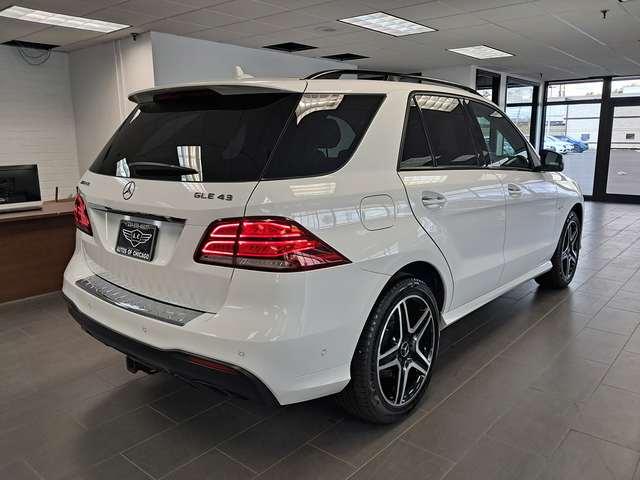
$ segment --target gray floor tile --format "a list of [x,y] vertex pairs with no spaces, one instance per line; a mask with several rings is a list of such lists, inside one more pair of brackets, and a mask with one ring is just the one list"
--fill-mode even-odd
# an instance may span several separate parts
[[626,344],[623,350],[627,351],[640,354],[640,325],[632,335]]
[[607,306],[633,312],[640,313],[640,296],[635,292],[621,290],[608,302]]
[[627,341],[627,337],[625,336],[593,329],[586,328],[581,331],[569,345],[564,349],[563,353],[569,355],[610,365],[613,363]]
[[250,480],[255,477],[255,473],[245,467],[229,457],[214,449],[192,461],[163,478],[163,480]]
[[458,391],[505,408],[512,404],[531,384],[543,371],[541,367],[528,363],[523,363],[499,356],[463,385]]
[[610,299],[610,297],[589,293],[579,292],[575,292],[564,301],[565,306],[572,311],[594,316],[605,306]]
[[529,388],[523,394],[488,431],[489,435],[528,450],[547,457],[551,456],[569,430],[571,425],[580,412],[582,405],[574,401]]
[[273,465],[341,420],[346,415],[328,399],[323,399],[318,401],[292,405],[272,416],[221,445],[218,449],[254,471],[260,473]]
[[459,460],[476,441],[491,427],[504,411],[504,408],[467,395],[463,393],[457,392],[430,413],[403,435],[401,439],[443,457],[455,462]]
[[149,404],[149,406],[177,423],[181,423],[227,400],[230,397],[207,390],[187,386]]
[[531,385],[532,388],[582,403],[585,405],[609,369],[607,365],[579,358],[560,354]]
[[[612,260],[608,259],[597,258],[586,255],[580,257],[578,262],[581,266],[585,268],[599,270],[605,267]],[[595,249],[590,252],[591,254]]]
[[634,276],[626,282],[624,286],[620,289],[623,291],[629,291],[631,292],[640,293],[640,277]]
[[511,444],[499,440],[488,435],[484,435],[451,470],[443,480],[534,480],[546,464],[545,458]]
[[51,444],[37,452],[25,456],[25,460],[46,480],[56,480],[68,477],[88,469],[147,439],[152,437],[176,424],[147,407],[142,408],[83,433]]
[[61,292],[53,292],[47,294],[41,295],[27,299],[5,303],[0,305],[0,319],[4,320],[9,317],[29,312],[32,312],[56,305],[66,304]]
[[610,280],[625,282],[632,278],[637,271],[637,269],[633,269],[627,268],[612,266],[607,266],[602,269],[595,274],[595,278],[602,278]]
[[81,424],[88,428],[92,428],[137,409],[147,404],[188,386],[174,377],[167,375],[158,374],[143,378],[138,381],[124,385],[120,387],[115,387],[108,391],[78,403],[66,408],[65,411]]
[[82,433],[87,430],[67,414],[61,411],[56,411],[46,416],[39,418],[33,422],[12,431],[0,433],[0,466],[4,466],[14,462],[25,455],[38,452],[42,447],[68,437]]
[[113,388],[112,385],[95,375],[91,374],[79,378],[67,384],[52,390],[35,393],[27,397],[11,401],[0,406],[0,424],[5,432],[31,422],[38,418],[97,395]]
[[8,465],[0,468],[0,478],[10,480],[42,480],[42,477],[39,476],[32,467],[22,460],[18,460]]
[[440,480],[449,471],[453,464],[449,461],[401,440],[397,440],[383,451],[376,457],[353,475],[349,480],[378,480],[401,479]]
[[396,424],[388,425],[378,425],[352,416],[348,416],[311,441],[310,443],[318,448],[351,465],[358,468],[362,466],[423,418],[427,414],[422,410],[415,410],[412,414]]
[[127,480],[149,480],[152,478],[121,455],[118,455],[107,460],[84,471],[66,478],[66,480],[112,480],[116,479]]
[[108,367],[94,371],[94,373],[115,386],[120,386],[138,380],[147,376],[147,374],[139,370],[136,374],[133,374],[127,370],[125,361],[123,361]]
[[125,457],[155,478],[159,478],[168,474],[227,440],[257,423],[259,419],[227,403],[226,402],[137,445],[123,453]]
[[602,382],[603,384],[640,394],[640,354],[622,351],[614,363]]
[[586,406],[571,427],[576,430],[640,452],[640,395],[605,385],[600,385]]
[[612,297],[624,285],[625,281],[620,281],[597,277],[593,277],[578,288],[578,291],[584,293],[589,293]]
[[640,313],[633,312],[605,307],[589,322],[588,327],[595,329],[628,336],[632,334],[640,323]]
[[633,480],[640,480],[640,460],[637,466],[635,474],[633,478]]
[[472,365],[462,366],[456,360],[458,356],[454,353],[450,353],[451,348],[437,358],[434,374],[424,396],[419,402],[418,407],[428,411],[432,410],[478,372],[475,369],[481,369],[482,365]]
[[566,480],[570,479],[589,480],[632,480],[636,464],[640,457],[640,453],[575,431],[570,431],[537,480]]
[[256,480],[297,480],[303,478],[313,477],[314,480],[343,480],[350,476],[356,469],[352,466],[310,445],[305,445],[257,477]]

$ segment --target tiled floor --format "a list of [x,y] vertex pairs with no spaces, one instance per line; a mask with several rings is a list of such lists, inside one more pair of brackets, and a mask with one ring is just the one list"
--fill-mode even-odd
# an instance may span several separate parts
[[350,479],[541,480],[640,480],[640,206],[589,203],[587,207],[580,264],[574,284],[562,291],[541,291],[533,281],[520,286],[444,331],[437,371],[419,409],[401,423],[390,426],[374,426],[347,416],[329,398],[284,408],[267,408],[193,389],[166,375],[131,375],[125,369],[123,356],[85,335],[66,312],[60,293],[0,306],[0,479],[120,479]]

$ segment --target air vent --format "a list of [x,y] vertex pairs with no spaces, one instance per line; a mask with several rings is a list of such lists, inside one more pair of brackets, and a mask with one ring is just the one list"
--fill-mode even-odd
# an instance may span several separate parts
[[321,57],[324,58],[341,61],[345,61],[363,59],[370,58],[365,56],[354,54],[348,53],[344,53],[346,54],[340,54],[325,56]]
[[293,42],[284,43],[278,44],[262,47],[265,48],[272,49],[274,50],[288,52],[295,52],[313,49],[316,49],[317,47],[301,44]]
[[58,47],[61,45],[55,45],[39,43],[18,41],[16,40],[13,40],[2,43],[2,45],[13,46],[17,47],[26,48],[45,50],[50,50]]

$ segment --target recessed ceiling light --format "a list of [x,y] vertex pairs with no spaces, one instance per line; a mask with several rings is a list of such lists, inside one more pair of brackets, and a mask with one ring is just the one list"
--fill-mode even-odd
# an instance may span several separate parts
[[108,33],[130,27],[130,25],[126,25],[84,18],[71,16],[16,6],[0,11],[0,16],[25,21],[45,24],[54,26],[94,31],[104,33]]
[[485,59],[507,57],[513,56],[515,55],[506,52],[482,45],[477,46],[467,47],[461,48],[447,49],[447,51],[479,59]]
[[364,15],[356,17],[341,19],[339,21],[394,36],[403,36],[429,32],[435,31],[435,29],[380,12]]

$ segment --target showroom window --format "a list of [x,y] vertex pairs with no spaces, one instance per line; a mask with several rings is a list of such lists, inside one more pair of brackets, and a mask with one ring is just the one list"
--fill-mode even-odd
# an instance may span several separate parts
[[[637,167],[640,163],[640,77],[605,77],[596,80],[548,83],[545,104],[544,141],[542,147],[546,149],[563,148],[565,172],[578,181],[585,196],[600,201],[617,201],[637,203],[640,199],[640,171]],[[558,147],[556,141],[562,142]]]
[[476,70],[476,91],[485,98],[490,101],[491,101],[497,105],[499,104],[500,90],[500,74],[482,70]]
[[507,95],[505,112],[518,128],[532,144],[535,143],[535,127],[537,123],[537,118],[539,91],[540,85],[528,82],[524,80],[508,77],[507,80]]

